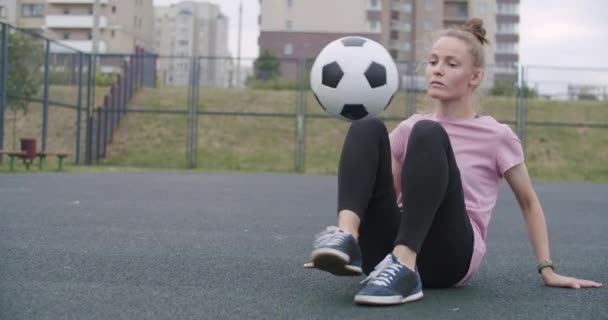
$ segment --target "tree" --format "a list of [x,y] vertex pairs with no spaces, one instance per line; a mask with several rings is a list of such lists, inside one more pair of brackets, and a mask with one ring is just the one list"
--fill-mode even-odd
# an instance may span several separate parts
[[275,56],[266,49],[258,58],[254,63],[254,75],[255,79],[264,81],[276,79],[280,76],[280,62],[276,56]]
[[585,88],[581,88],[581,89],[577,96],[578,100],[596,101],[599,100],[597,94],[596,96],[593,92],[593,88],[591,87],[583,87]]
[[8,36],[7,61],[6,105],[13,114],[12,130],[13,136],[13,149],[16,149],[16,124],[17,112],[21,111],[26,115],[30,101],[38,92],[42,83],[42,72],[43,50],[41,44],[32,36],[23,32],[10,32]]
[[[515,96],[519,95],[519,89],[515,81],[499,80],[495,82],[494,87],[490,90],[490,94],[496,96]],[[535,98],[539,95],[536,90],[528,87],[529,86],[525,85],[524,90],[525,97],[530,98]]]

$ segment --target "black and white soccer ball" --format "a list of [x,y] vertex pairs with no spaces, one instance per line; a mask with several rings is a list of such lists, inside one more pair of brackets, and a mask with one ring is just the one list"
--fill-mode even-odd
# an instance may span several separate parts
[[370,39],[354,36],[350,36],[333,41],[324,48],[317,57],[312,67],[310,78],[312,91],[322,108],[329,113],[345,120],[354,121],[368,118],[378,115],[387,108],[398,88],[399,83],[397,67],[388,51],[380,44]]

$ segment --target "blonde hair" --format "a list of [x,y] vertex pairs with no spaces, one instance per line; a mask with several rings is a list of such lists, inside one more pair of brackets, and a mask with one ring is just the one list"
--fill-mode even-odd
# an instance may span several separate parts
[[479,68],[485,68],[485,49],[484,45],[489,43],[486,37],[486,30],[483,24],[483,20],[478,18],[472,18],[465,22],[465,24],[461,26],[454,26],[440,31],[437,36],[436,40],[442,37],[449,37],[458,39],[466,43],[469,48],[469,52],[471,55],[474,67]]
[[[483,69],[486,67],[485,50],[485,45],[490,43],[486,36],[486,30],[482,19],[476,18],[471,18],[462,25],[460,26],[452,26],[446,29],[440,30],[434,37],[433,42],[435,42],[442,37],[451,37],[465,42],[469,49],[469,54],[471,55],[473,67]],[[473,109],[478,113],[482,114],[483,110],[481,101],[483,100],[483,94],[475,90],[471,101]],[[432,111],[428,108],[423,108],[423,113],[429,113]],[[426,104],[429,108],[432,104],[432,103]],[[429,98],[427,95],[424,100]]]

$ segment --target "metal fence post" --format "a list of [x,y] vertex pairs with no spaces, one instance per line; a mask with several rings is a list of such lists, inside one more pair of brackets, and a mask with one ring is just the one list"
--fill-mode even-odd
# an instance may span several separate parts
[[306,93],[305,79],[306,61],[303,59],[298,59],[298,74],[299,92],[299,96],[296,107],[297,112],[296,115],[296,142],[295,167],[295,172],[304,172],[305,132],[305,115]]
[[517,110],[517,129],[518,135],[521,141],[525,152],[525,141],[524,130],[525,122],[524,124],[525,114],[525,108],[526,92],[525,87],[526,89],[525,68],[522,66],[520,66],[520,79],[519,102]]
[[198,115],[195,109],[196,101],[195,102],[196,97],[197,75],[197,58],[191,58],[190,78],[189,107],[188,128],[187,140],[188,154],[188,168],[191,169],[195,168],[196,164],[195,154],[195,147],[194,145],[196,140],[195,133],[195,119]]
[[103,129],[104,133],[103,138],[104,143],[103,144],[103,150],[102,157],[105,158],[106,156],[107,145],[109,140],[109,135],[110,131],[109,126],[110,123],[109,118],[109,97],[107,94],[104,98],[104,105],[103,109],[104,117],[104,125]]
[[84,55],[81,51],[78,55],[79,59],[78,70],[78,76],[77,80],[78,82],[77,105],[77,113],[76,134],[75,163],[78,164],[80,163],[80,141],[81,131],[82,109],[82,97],[83,81]]
[[121,110],[123,113],[125,108],[126,110],[126,106],[128,99],[128,76],[129,68],[127,63],[125,60],[124,66],[124,70],[123,74],[124,76],[122,80],[122,86],[123,84],[122,93]]
[[116,110],[115,108],[116,116],[116,126],[117,128],[120,122],[121,113],[122,97],[122,78],[120,74],[117,75],[116,86],[116,105],[115,103]]
[[49,78],[50,48],[50,40],[46,40],[44,62],[44,77],[43,81],[44,85],[43,100],[43,111],[42,134],[42,138],[41,149],[43,152],[46,151],[47,143],[48,121],[49,93]]
[[102,116],[101,114],[102,108],[98,107],[96,111],[97,121],[97,126],[96,130],[97,134],[96,139],[96,150],[95,163],[98,163],[102,150],[102,141],[103,143],[102,136],[102,131],[103,125],[102,120]]
[[406,73],[407,77],[406,92],[407,94],[408,108],[407,107],[408,112],[407,117],[409,117],[415,113],[416,113],[416,89],[415,78],[416,62],[408,62],[407,68],[408,72]]
[[110,92],[109,107],[111,108],[109,109],[110,115],[110,142],[114,141],[113,140],[114,131],[116,124],[115,103],[116,90],[115,89],[115,84],[112,84]]
[[[8,43],[8,28],[9,28],[7,24],[2,23],[1,25],[2,29],[1,33],[0,54],[1,59],[0,60],[0,149],[4,149],[4,118],[6,101],[7,77],[7,65]],[[0,155],[0,161],[2,161],[2,155]]]
[[87,123],[86,127],[85,150],[85,163],[90,165],[92,160],[92,119],[91,112],[92,108],[93,80],[93,55],[88,55],[89,58],[87,70],[87,96],[86,115]]

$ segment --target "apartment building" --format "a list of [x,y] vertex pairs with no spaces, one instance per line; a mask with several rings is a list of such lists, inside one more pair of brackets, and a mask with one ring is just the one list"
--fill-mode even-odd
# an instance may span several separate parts
[[0,21],[11,24],[16,24],[17,12],[17,0],[0,0]]
[[[32,30],[57,41],[62,44],[86,52],[91,52],[93,48],[94,6],[94,0],[0,0],[0,15],[6,12],[6,21],[20,28]],[[142,47],[151,51],[154,47],[153,38],[153,0],[100,0],[99,22],[100,30],[100,36],[98,44],[98,53],[129,54],[133,52],[135,47]],[[54,46],[53,51],[62,52],[61,46]]]
[[497,26],[496,35],[496,42],[497,46],[495,59],[497,67],[496,79],[500,80],[505,80],[516,81],[518,78],[517,66],[519,63],[519,0],[497,0],[497,9],[496,22]]
[[302,59],[314,58],[326,44],[338,38],[350,35],[358,35],[382,42],[382,32],[383,10],[386,0],[334,0],[330,1],[316,0],[261,0],[260,31],[259,41],[260,50],[267,50],[282,59],[281,70],[283,78],[292,79],[297,79],[297,60]]
[[[497,9],[496,0],[338,0],[329,2],[320,0],[261,0],[260,27],[261,31],[259,39],[260,50],[268,50],[281,59],[313,59],[328,42],[343,36],[355,34],[371,38],[383,44],[398,63],[401,75],[416,74],[416,80],[414,85],[419,88],[424,86],[423,71],[418,65],[408,63],[426,61],[436,31],[452,25],[461,25],[472,16],[482,18],[486,24],[487,36],[491,43],[487,51],[486,62],[490,67],[486,75],[486,83],[493,83],[496,45],[495,41]],[[294,63],[283,62],[283,78],[295,79]]]
[[156,6],[155,11],[154,29],[155,35],[155,50],[161,56],[159,60],[159,79],[164,85],[175,86],[184,86],[190,82],[191,75],[192,57],[199,57],[200,69],[199,80],[201,85],[225,87],[230,85],[233,72],[233,62],[228,47],[229,19],[222,13],[219,5],[210,3],[189,1],[183,1],[170,6]]

